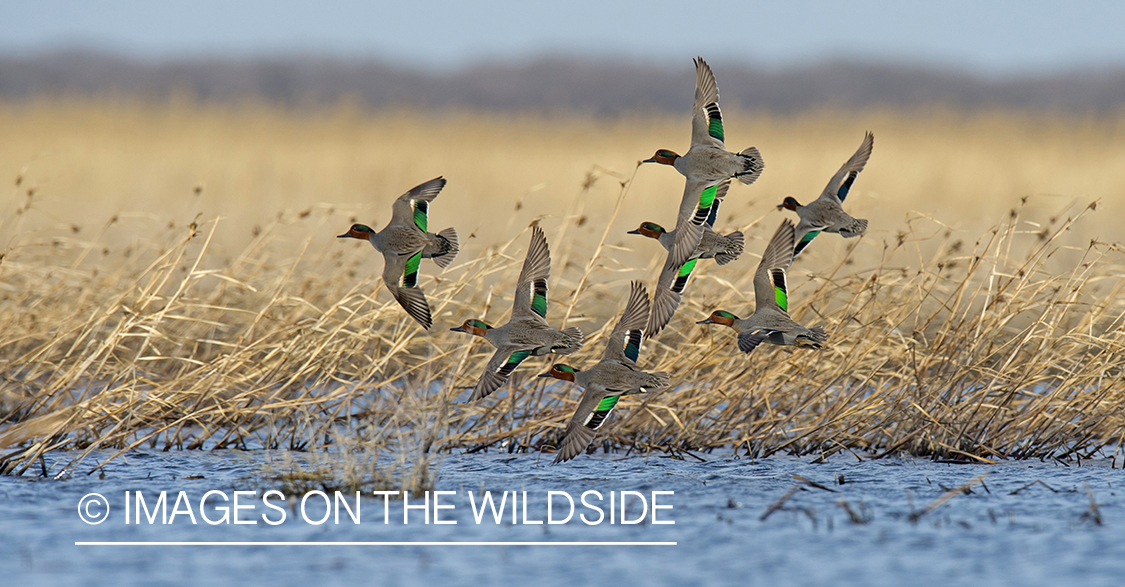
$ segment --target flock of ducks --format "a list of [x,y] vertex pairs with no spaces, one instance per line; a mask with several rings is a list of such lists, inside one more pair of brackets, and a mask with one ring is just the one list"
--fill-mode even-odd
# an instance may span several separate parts
[[[560,362],[539,376],[574,382],[585,390],[553,462],[565,462],[584,452],[622,396],[666,389],[670,384],[669,373],[640,371],[637,363],[644,336],[654,336],[668,324],[679,305],[691,275],[700,259],[714,259],[718,265],[728,265],[744,252],[744,235],[737,231],[724,235],[713,230],[719,207],[735,179],[748,186],[756,181],[765,167],[761,155],[754,146],[737,153],[727,152],[717,85],[711,69],[701,57],[695,60],[697,78],[690,149],[682,156],[663,148],[643,162],[670,165],[687,178],[675,228],[670,231],[648,220],[631,232],[658,240],[667,253],[651,305],[644,284],[633,280],[625,310],[612,332],[600,362],[584,371]],[[763,342],[790,347],[821,349],[829,337],[822,325],[807,328],[790,318],[786,271],[795,258],[823,231],[849,238],[864,234],[869,221],[850,217],[841,205],[872,152],[873,134],[867,133],[860,147],[831,179],[818,199],[804,206],[789,196],[777,208],[797,212],[799,223],[784,220],[768,243],[754,276],[755,310],[747,319],[719,309],[697,324],[722,324],[736,330],[739,350],[749,353]],[[511,317],[505,325],[495,327],[474,318],[451,330],[484,338],[497,349],[474,388],[470,401],[483,399],[503,385],[519,365],[530,356],[569,355],[583,347],[583,333],[577,328],[554,329],[546,322],[550,251],[543,230],[533,225],[531,239],[517,284]],[[432,259],[440,268],[448,267],[460,249],[454,228],[428,233],[428,209],[447,182],[441,176],[413,188],[393,202],[391,220],[381,232],[357,223],[339,237],[368,240],[384,257],[383,281],[388,290],[412,318],[427,330],[433,325],[430,310],[417,278],[421,259]]]

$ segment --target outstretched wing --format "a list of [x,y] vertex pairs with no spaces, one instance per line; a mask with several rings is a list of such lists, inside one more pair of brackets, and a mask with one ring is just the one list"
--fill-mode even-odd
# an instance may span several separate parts
[[643,330],[648,322],[650,305],[645,288],[640,281],[633,281],[625,311],[610,335],[606,349],[603,355],[603,360],[615,360],[635,367],[644,335]]
[[677,309],[691,274],[698,260],[693,258],[682,265],[676,266],[667,261],[659,278],[648,323],[645,330],[650,337],[654,336],[668,324]]
[[577,409],[568,425],[563,439],[559,447],[554,463],[558,463],[567,461],[582,453],[594,439],[596,432],[602,425],[621,397],[621,392],[613,391],[603,391],[591,388],[585,391]]
[[719,94],[713,73],[708,65],[700,56],[694,60],[696,67],[697,83],[693,108],[691,147],[702,144],[710,144],[720,148],[724,148],[724,132],[721,112],[718,104]]
[[383,274],[383,279],[386,286],[396,300],[407,312],[414,319],[426,329],[432,327],[432,321],[429,307],[422,290],[417,287],[418,271],[422,255],[421,251],[410,255],[384,254],[385,264]]
[[423,232],[428,232],[428,213],[430,202],[435,199],[446,184],[446,179],[439,177],[416,186],[398,198],[392,206],[392,224],[413,225],[417,227]]
[[[708,185],[704,182],[687,179],[675,230],[675,241],[672,248],[671,260],[678,265],[685,263],[693,254],[698,246],[703,234],[703,227],[710,216],[719,192],[719,185]],[[723,189],[723,196],[727,192]]]
[[857,150],[830,180],[822,193],[819,199],[830,199],[840,203],[846,198],[851,187],[858,175],[864,168],[872,152],[873,146],[873,134],[868,132]]
[[754,281],[756,305],[757,310],[771,306],[786,312],[788,307],[787,298],[786,270],[792,261],[794,245],[794,227],[791,221],[786,219],[781,224],[768,244],[755,274]]
[[528,317],[535,317],[545,323],[547,308],[548,281],[550,269],[550,253],[546,238],[541,228],[537,225],[532,228],[532,236],[516,288],[515,300],[513,304],[512,319]]
[[475,388],[469,401],[476,401],[489,395],[508,381],[511,374],[523,360],[532,354],[533,350],[520,350],[516,347],[506,346],[498,348],[488,363]]

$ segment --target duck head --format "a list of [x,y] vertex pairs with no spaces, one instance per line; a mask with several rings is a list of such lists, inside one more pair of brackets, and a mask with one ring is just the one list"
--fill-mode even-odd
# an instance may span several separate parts
[[574,382],[577,370],[570,366],[565,364],[554,364],[548,372],[538,375],[539,378],[549,377],[567,381]]
[[337,238],[354,238],[362,240],[369,240],[370,235],[375,232],[368,226],[360,224],[353,224],[346,233],[337,236]]
[[462,332],[477,336],[485,337],[487,331],[493,327],[479,320],[473,319],[467,319],[461,326],[449,329],[452,331]]
[[800,203],[792,197],[786,197],[781,204],[777,205],[778,209],[787,209],[793,211],[797,211],[801,207],[802,207]]
[[658,240],[666,231],[661,225],[651,222],[646,221],[641,223],[641,225],[635,230],[627,232],[630,234],[637,234]]
[[733,327],[735,322],[739,318],[735,315],[723,310],[716,310],[707,319],[697,322],[697,324],[718,324]]
[[642,163],[657,163],[667,165],[674,165],[674,163],[680,156],[671,150],[661,149],[656,151],[656,152],[652,158],[642,161]]

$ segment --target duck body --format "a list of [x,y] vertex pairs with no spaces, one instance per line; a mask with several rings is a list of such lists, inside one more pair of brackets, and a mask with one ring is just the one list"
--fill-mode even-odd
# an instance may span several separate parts
[[738,348],[747,354],[763,342],[780,346],[801,347],[821,349],[828,337],[823,327],[818,326],[807,328],[796,322],[785,312],[769,307],[757,309],[749,318],[735,320],[730,326],[738,333]]
[[550,354],[569,355],[580,349],[583,344],[583,338],[580,330],[576,328],[568,328],[561,330],[553,328],[541,321],[527,318],[516,318],[501,326],[488,329],[484,338],[496,348],[513,347],[521,351],[531,351],[531,356],[543,356]]
[[760,175],[763,168],[762,160],[756,148],[752,147],[740,153],[731,153],[720,147],[710,144],[699,144],[690,148],[685,155],[675,158],[671,165],[689,180],[701,183],[705,186],[715,185],[723,181],[734,178],[747,185],[752,184]]

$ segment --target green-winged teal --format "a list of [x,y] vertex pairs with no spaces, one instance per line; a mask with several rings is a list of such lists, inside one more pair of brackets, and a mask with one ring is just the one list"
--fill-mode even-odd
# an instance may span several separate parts
[[669,386],[669,375],[663,372],[649,373],[639,370],[636,365],[644,335],[644,328],[648,320],[649,302],[645,288],[639,281],[633,281],[625,311],[610,335],[606,349],[600,362],[588,370],[580,371],[566,364],[555,364],[550,370],[538,377],[552,377],[576,383],[585,389],[577,409],[569,423],[554,462],[558,463],[572,459],[587,448],[621,396],[665,389]]
[[640,234],[658,240],[669,254],[658,280],[649,321],[646,331],[650,337],[655,335],[667,325],[677,309],[686,286],[698,259],[715,259],[719,265],[724,265],[738,258],[744,250],[744,236],[742,232],[736,231],[726,235],[721,235],[714,231],[713,227],[721,202],[729,188],[730,180],[719,183],[709,217],[703,227],[704,231],[700,243],[685,263],[678,265],[673,264],[672,253],[676,230],[667,231],[661,226],[652,222],[643,222],[638,229],[629,232],[629,234]]
[[337,238],[354,238],[368,241],[384,256],[385,264],[382,276],[385,285],[399,304],[424,328],[429,329],[432,324],[430,310],[423,292],[417,285],[419,267],[421,259],[430,258],[441,268],[447,267],[459,251],[456,231],[452,228],[447,228],[436,234],[428,232],[428,212],[430,204],[446,184],[446,179],[438,177],[415,187],[398,198],[393,204],[391,220],[382,231],[377,232],[365,225],[355,224]]
[[738,348],[744,352],[749,353],[765,340],[775,345],[821,348],[829,336],[822,327],[805,328],[788,315],[788,292],[786,280],[786,268],[792,263],[795,234],[792,221],[784,220],[768,244],[754,277],[755,301],[755,312],[748,318],[740,319],[732,313],[722,310],[715,311],[709,317],[697,324],[719,324],[729,326],[738,331]]
[[539,226],[534,226],[529,246],[518,281],[510,320],[502,326],[492,327],[481,320],[469,319],[460,326],[451,330],[483,337],[498,349],[488,363],[469,400],[474,401],[487,396],[504,384],[521,362],[530,356],[542,356],[549,353],[568,355],[580,349],[583,344],[583,335],[579,329],[571,327],[560,331],[550,327],[546,321],[548,282],[550,270],[550,253],[546,237]]
[[799,255],[820,232],[828,232],[837,233],[846,238],[858,236],[864,233],[868,226],[868,220],[853,218],[842,209],[842,205],[859,173],[864,169],[873,149],[873,134],[868,132],[858,149],[830,180],[818,199],[804,206],[792,197],[786,197],[778,207],[796,211],[800,218],[796,231],[797,242],[793,256]]
[[653,157],[643,161],[671,165],[687,178],[676,227],[677,234],[671,257],[674,265],[681,265],[687,261],[700,242],[705,221],[709,217],[716,184],[734,177],[746,185],[753,183],[762,173],[764,166],[760,153],[753,146],[737,154],[725,150],[722,115],[718,104],[719,94],[713,73],[703,58],[695,58],[697,84],[693,109],[691,146],[684,156],[666,149],[657,150]]

